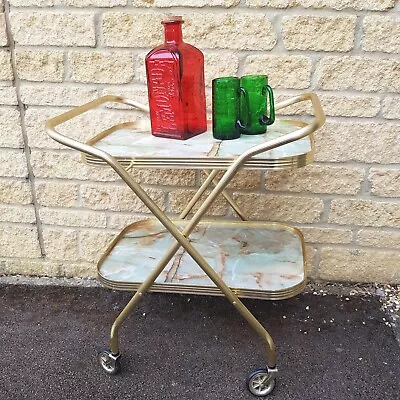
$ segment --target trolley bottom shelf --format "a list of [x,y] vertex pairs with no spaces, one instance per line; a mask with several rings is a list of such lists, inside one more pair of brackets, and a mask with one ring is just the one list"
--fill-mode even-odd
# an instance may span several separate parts
[[[304,240],[300,231],[293,227],[276,223],[258,222],[204,221],[197,226],[189,237],[191,243],[232,290],[240,297],[267,299],[282,299],[291,297],[302,291],[306,283],[304,248]],[[101,282],[112,289],[125,290],[135,290],[147,277],[175,240],[169,232],[156,220],[149,219],[137,222],[127,227],[115,238],[98,264],[98,275]],[[191,294],[222,295],[220,291],[205,273],[184,249],[180,248],[151,287],[151,291]],[[174,223],[182,230],[188,222],[180,220]]]

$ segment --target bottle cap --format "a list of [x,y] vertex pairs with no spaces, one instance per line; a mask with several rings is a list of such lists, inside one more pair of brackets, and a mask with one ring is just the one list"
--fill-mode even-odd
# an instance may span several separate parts
[[183,17],[181,16],[169,15],[165,15],[163,18],[162,22],[164,23],[177,22],[183,22]]

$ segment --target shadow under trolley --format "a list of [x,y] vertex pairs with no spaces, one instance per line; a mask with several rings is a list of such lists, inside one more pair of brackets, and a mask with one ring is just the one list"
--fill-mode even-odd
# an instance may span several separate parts
[[[122,230],[112,242],[98,263],[98,278],[106,286],[113,289],[135,291],[134,295],[113,323],[110,336],[110,349],[100,353],[99,362],[107,374],[117,374],[121,369],[118,332],[123,322],[132,311],[146,292],[151,291],[191,294],[224,295],[263,340],[266,346],[266,366],[251,373],[246,380],[248,389],[256,396],[266,396],[274,390],[277,372],[275,347],[272,337],[239,299],[243,297],[261,299],[287,299],[301,292],[306,284],[305,246],[303,236],[298,229],[281,223],[250,221],[226,189],[239,170],[296,169],[312,162],[314,153],[314,132],[324,124],[325,116],[317,96],[312,93],[306,93],[276,104],[275,109],[279,110],[300,102],[311,101],[314,117],[308,122],[297,120],[278,120],[262,135],[243,135],[237,140],[221,141],[213,138],[211,128],[205,133],[183,141],[162,138],[151,136],[149,120],[115,125],[84,143],[59,133],[55,127],[84,113],[107,103],[122,103],[147,113],[148,107],[120,96],[104,96],[49,120],[46,125],[47,132],[57,142],[82,152],[85,163],[97,166],[110,166],[149,209],[154,217],[133,223]],[[177,219],[172,220],[156,204],[133,178],[130,172],[137,168],[199,169],[205,172],[205,180]],[[223,196],[239,218],[234,220],[203,220],[204,215],[219,195]],[[187,219],[194,206],[200,202],[200,207]]]

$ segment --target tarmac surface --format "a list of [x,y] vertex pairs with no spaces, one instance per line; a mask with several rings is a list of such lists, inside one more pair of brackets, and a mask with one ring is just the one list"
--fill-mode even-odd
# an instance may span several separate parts
[[[96,287],[79,287],[8,285],[0,282],[0,371],[0,399],[28,400],[117,399],[200,399],[236,400],[257,398],[249,393],[245,385],[246,376],[254,370],[265,366],[265,348],[262,341],[225,298],[216,297],[163,294],[147,294],[120,331],[122,374],[108,376],[100,367],[97,357],[99,351],[108,347],[108,334],[115,317],[130,298],[130,294]],[[283,301],[242,300],[250,310],[268,330],[277,345],[279,375],[276,388],[267,398],[276,400],[285,399],[379,399],[394,400],[400,398],[400,345],[376,296],[348,296],[308,292]]]

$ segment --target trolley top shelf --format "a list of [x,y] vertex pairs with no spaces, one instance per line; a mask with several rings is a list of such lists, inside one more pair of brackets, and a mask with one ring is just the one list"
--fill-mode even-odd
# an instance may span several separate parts
[[[208,131],[187,140],[176,140],[157,137],[153,136],[150,131],[150,126],[145,124],[143,120],[141,124],[129,123],[121,124],[113,127],[91,139],[88,144],[112,155],[123,165],[138,168],[174,168],[227,169],[237,157],[255,146],[261,145],[272,139],[281,137],[307,126],[306,122],[291,120],[278,120],[262,135],[243,135],[238,139],[221,141],[213,138],[210,123]],[[314,144],[313,133],[298,140],[267,151],[253,157],[242,166],[249,169],[281,169],[302,167],[312,161],[314,150]],[[84,158],[87,163],[97,165],[108,164],[98,157],[85,154]]]
[[49,135],[55,140],[69,147],[82,151],[85,162],[95,165],[111,165],[122,177],[126,172],[125,168],[171,168],[194,169],[219,169],[224,170],[229,168],[266,169],[291,169],[303,166],[312,161],[314,150],[314,132],[324,124],[325,116],[317,96],[312,93],[306,93],[275,104],[275,110],[277,111],[294,104],[306,101],[312,102],[314,117],[308,122],[293,120],[278,120],[267,128],[267,133],[260,135],[242,135],[239,139],[222,141],[213,139],[211,125],[205,133],[184,141],[155,137],[151,135],[149,120],[116,125],[99,134],[85,144],[56,132],[56,127],[88,111],[110,102],[126,104],[148,113],[148,107],[129,99],[119,96],[105,96],[73,109],[49,120],[46,125]]

